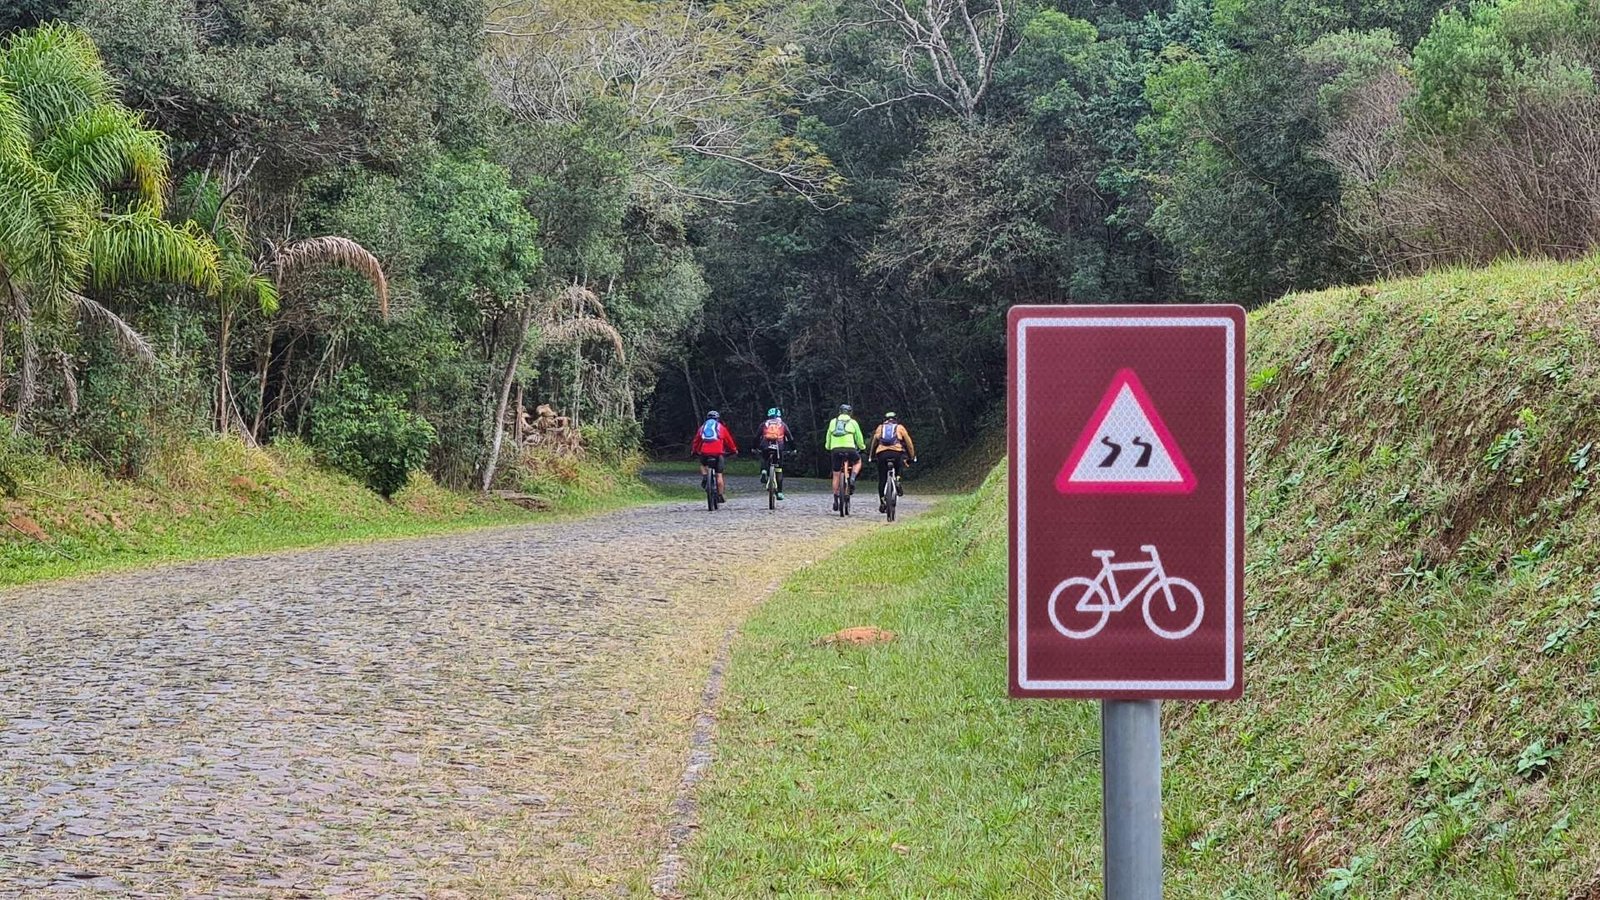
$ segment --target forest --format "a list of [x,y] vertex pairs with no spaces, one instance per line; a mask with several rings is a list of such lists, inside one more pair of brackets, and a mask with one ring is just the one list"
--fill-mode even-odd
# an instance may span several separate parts
[[419,467],[451,487],[489,488],[508,479],[507,423],[542,403],[569,417],[591,448],[678,453],[707,407],[745,434],[773,404],[809,434],[839,402],[899,411],[929,456],[951,453],[1002,424],[1004,310],[1016,303],[1269,302],[1287,292],[1510,257],[1581,257],[1600,239],[1600,0],[649,0],[3,0],[0,24],[0,454],[48,453],[133,478],[162,441],[219,432],[262,444],[295,439],[387,495]]

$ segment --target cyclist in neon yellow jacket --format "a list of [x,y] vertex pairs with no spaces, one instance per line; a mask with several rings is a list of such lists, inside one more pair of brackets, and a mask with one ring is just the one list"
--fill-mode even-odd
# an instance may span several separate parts
[[839,511],[840,499],[846,490],[853,496],[855,483],[862,465],[862,452],[867,446],[860,425],[852,416],[852,407],[848,404],[842,404],[838,415],[829,423],[825,436],[825,448],[831,455],[833,478],[833,511]]

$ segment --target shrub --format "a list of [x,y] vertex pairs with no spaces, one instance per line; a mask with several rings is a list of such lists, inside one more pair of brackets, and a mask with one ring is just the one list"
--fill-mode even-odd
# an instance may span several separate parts
[[586,455],[601,462],[617,465],[638,451],[642,443],[643,435],[642,424],[636,419],[623,419],[609,422],[603,425],[585,425],[580,428],[581,445]]
[[341,373],[329,388],[319,394],[310,413],[311,444],[329,465],[358,479],[387,499],[406,485],[411,472],[425,464],[436,436],[433,426],[424,419],[402,408],[399,397],[372,391],[364,373],[358,366]]

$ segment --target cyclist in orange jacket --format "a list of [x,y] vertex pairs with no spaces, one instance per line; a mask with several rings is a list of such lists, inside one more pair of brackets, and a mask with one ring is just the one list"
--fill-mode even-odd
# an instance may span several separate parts
[[[880,512],[886,511],[886,493],[890,471],[903,476],[906,468],[915,458],[914,445],[908,429],[899,423],[895,411],[885,412],[884,421],[874,429],[869,449],[869,458],[877,461]],[[896,485],[897,497],[904,492]]]
[[793,435],[788,425],[784,422],[780,408],[774,407],[767,410],[767,417],[759,428],[755,439],[754,446],[762,461],[761,481],[764,486],[770,478],[776,478],[777,499],[783,500],[783,473],[781,461],[782,453],[793,448]]

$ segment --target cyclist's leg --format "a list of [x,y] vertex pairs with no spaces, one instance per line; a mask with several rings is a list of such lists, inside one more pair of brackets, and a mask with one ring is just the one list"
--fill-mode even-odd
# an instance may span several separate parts
[[881,500],[886,497],[886,488],[893,463],[892,456],[886,452],[880,451],[877,456],[878,494]]
[[838,500],[843,494],[847,461],[845,455],[842,451],[835,450],[831,452],[832,481],[832,491],[834,499],[834,508],[838,509]]
[[776,491],[781,494],[783,490],[783,474],[781,464],[781,449],[767,448],[763,453],[766,467],[770,478],[775,480]]

